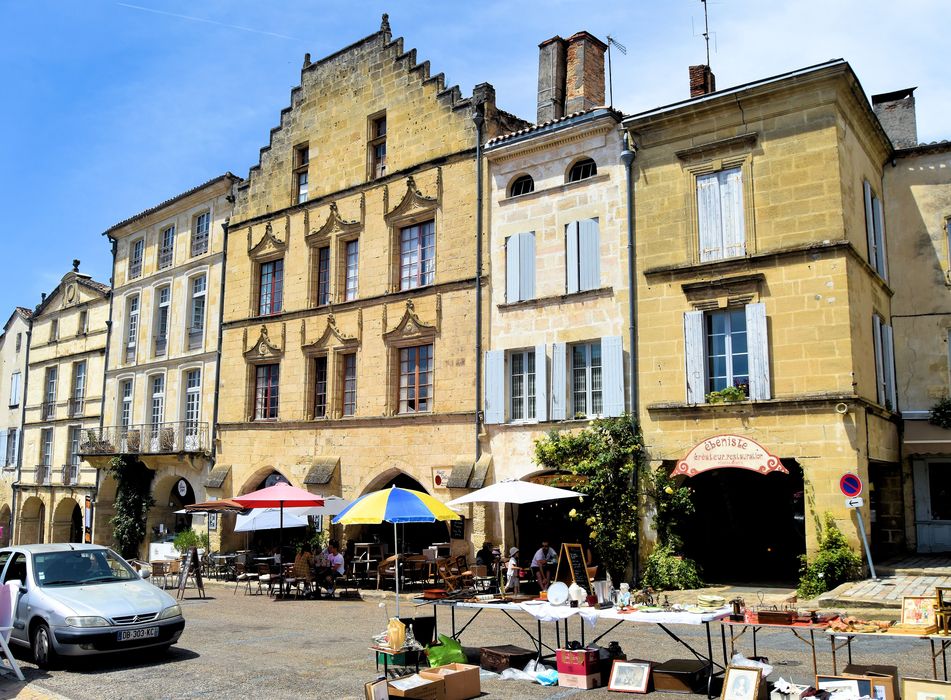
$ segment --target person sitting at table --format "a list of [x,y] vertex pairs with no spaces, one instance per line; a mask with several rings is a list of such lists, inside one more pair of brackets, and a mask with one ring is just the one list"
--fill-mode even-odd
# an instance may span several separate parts
[[485,566],[487,571],[487,576],[495,577],[495,569],[496,559],[491,542],[485,541],[476,555],[476,565]]
[[328,543],[327,547],[322,554],[325,565],[317,570],[316,578],[317,584],[322,586],[326,589],[329,596],[333,596],[335,589],[335,578],[341,576],[345,576],[345,567],[343,555],[339,551],[339,544],[337,540],[331,539]]
[[535,554],[531,563],[531,568],[540,587],[540,591],[547,591],[551,581],[552,570],[557,560],[555,552],[549,545],[548,541],[545,540]]
[[509,551],[509,556],[506,564],[507,580],[506,578],[505,592],[511,592],[517,589],[519,569],[518,558],[519,548],[512,546]]

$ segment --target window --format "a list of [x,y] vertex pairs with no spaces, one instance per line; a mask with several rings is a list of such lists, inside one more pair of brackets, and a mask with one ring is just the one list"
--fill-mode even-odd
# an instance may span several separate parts
[[534,191],[534,183],[533,178],[529,175],[523,175],[516,178],[512,183],[509,190],[509,196],[514,197],[530,193]]
[[316,302],[317,306],[324,306],[330,303],[330,250],[329,246],[321,247],[316,250],[317,264],[317,291]]
[[153,439],[157,439],[164,419],[165,381],[165,375],[154,375],[151,379],[151,408],[150,419],[151,435]]
[[255,402],[255,411],[254,415],[256,420],[266,420],[277,419],[278,415],[279,385],[279,365],[274,364],[270,365],[260,365],[256,367]]
[[157,358],[165,355],[167,351],[167,345],[169,325],[170,305],[170,286],[163,286],[156,291],[156,299],[157,307],[155,317],[156,328],[155,329],[155,344],[154,353]]
[[414,347],[403,348],[399,352],[400,362],[399,413],[410,413],[427,412],[432,410],[433,375],[433,344]]
[[315,373],[314,378],[315,384],[314,407],[313,418],[322,418],[326,417],[327,405],[327,356],[315,357]]
[[8,466],[15,466],[17,459],[19,430],[15,428],[9,428],[6,437],[5,464]]
[[11,408],[19,405],[20,401],[20,387],[21,373],[17,371],[11,374],[11,384],[9,401],[9,405]]
[[600,246],[599,223],[598,219],[587,219],[571,223],[566,226],[566,288],[567,294],[600,288]]
[[[39,465],[42,467],[48,467],[51,465],[53,445],[53,428],[43,428],[41,432]],[[49,479],[41,479],[45,483]]]
[[745,231],[743,201],[743,184],[741,168],[737,167],[698,176],[696,180],[700,258],[701,262],[745,255]]
[[73,369],[72,386],[69,407],[69,417],[84,415],[84,402],[87,366],[85,360],[74,364]]
[[375,179],[383,177],[386,173],[386,114],[370,118],[369,162],[370,164],[370,174],[369,179]]
[[121,395],[120,418],[121,427],[126,430],[130,427],[132,419],[132,402],[133,384],[132,380],[124,380],[121,385]]
[[534,232],[513,235],[506,239],[506,301],[510,303],[531,299],[535,297],[535,236]]
[[595,161],[589,158],[585,158],[578,161],[572,165],[569,171],[567,181],[570,183],[593,177],[597,174],[597,167]]
[[175,226],[171,225],[161,230],[159,241],[158,261],[157,266],[158,269],[164,269],[169,267],[173,264],[174,248]]
[[[78,467],[81,462],[80,447],[82,431],[81,426],[70,426],[69,431],[70,447],[69,458],[68,456],[70,466]],[[75,480],[69,479],[69,483],[75,483]]]
[[15,352],[20,352],[22,343],[22,333],[17,332],[16,337],[15,348]]
[[49,341],[54,342],[58,340],[59,323],[58,319],[52,319],[50,323],[50,328]]
[[187,450],[194,450],[200,447],[199,440],[200,434],[199,425],[201,410],[201,369],[194,369],[185,372],[185,434],[185,445]]
[[203,212],[194,218],[193,223],[190,250],[190,255],[193,257],[206,253],[208,249],[210,226],[210,212]]
[[87,333],[88,329],[88,314],[87,310],[81,310],[79,316],[77,332],[77,335],[82,335]]
[[576,418],[580,418],[603,414],[602,373],[602,359],[600,342],[570,346],[570,352],[571,362],[570,366],[571,388],[571,415]]
[[873,314],[873,342],[876,373],[876,396],[878,403],[893,411],[897,411],[896,381],[894,359],[894,343],[892,327],[884,322],[883,318],[877,314]]
[[684,317],[686,358],[687,400],[691,403],[706,403],[708,393],[731,387],[741,388],[750,400],[765,400],[770,398],[767,326],[764,303],[752,303],[743,307],[711,312],[697,311],[687,312]]
[[309,145],[298,146],[295,150],[295,162],[294,173],[296,202],[301,203],[306,201],[308,197],[308,178],[309,156]]
[[509,378],[510,396],[510,405],[509,416],[512,421],[532,420],[536,418],[535,404],[536,394],[535,351],[518,351],[510,354],[510,374]]
[[130,244],[130,251],[128,267],[128,279],[134,279],[140,277],[142,273],[142,265],[144,249],[144,239],[139,239]]
[[126,362],[130,363],[135,361],[138,330],[139,312],[139,295],[133,295],[128,299],[127,306],[126,347]]
[[359,240],[346,241],[345,248],[345,301],[353,300],[357,298],[358,288]]
[[[548,421],[548,396],[546,347],[543,343],[531,348],[508,351],[488,351],[485,355],[485,393],[484,414],[486,424],[497,424],[506,421]],[[564,372],[565,345],[561,344],[561,400],[563,404],[565,379]]]
[[49,420],[53,419],[55,412],[56,393],[57,381],[57,367],[47,367],[45,381],[45,398],[42,408],[42,420]]
[[882,279],[888,280],[884,225],[884,218],[881,201],[873,191],[869,182],[865,180],[863,184],[869,263]]
[[434,280],[435,258],[435,231],[434,220],[400,229],[400,289],[405,290],[433,284]]
[[260,264],[259,309],[259,315],[268,315],[280,313],[282,309],[283,275],[283,258]]
[[205,319],[207,278],[204,274],[191,279],[191,301],[188,342],[188,350],[202,347]]
[[351,416],[355,415],[356,400],[356,353],[349,353],[342,356],[343,370],[342,414],[345,416]]

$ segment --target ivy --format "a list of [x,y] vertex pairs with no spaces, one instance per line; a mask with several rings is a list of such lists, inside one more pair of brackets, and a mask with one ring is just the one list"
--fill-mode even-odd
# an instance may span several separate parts
[[934,425],[947,429],[951,428],[951,398],[943,398],[936,403],[930,410],[929,422]]
[[151,494],[151,484],[154,473],[138,461],[128,462],[125,457],[115,457],[110,461],[109,472],[117,484],[113,518],[109,521],[113,528],[113,536],[120,553],[124,558],[134,558],[138,556],[140,544],[145,540],[148,510],[155,504]]

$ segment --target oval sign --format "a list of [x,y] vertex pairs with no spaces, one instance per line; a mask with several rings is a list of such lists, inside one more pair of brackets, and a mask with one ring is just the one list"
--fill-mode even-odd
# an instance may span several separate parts
[[863,490],[863,484],[861,479],[854,473],[845,473],[840,480],[840,489],[845,496],[852,498],[860,495]]

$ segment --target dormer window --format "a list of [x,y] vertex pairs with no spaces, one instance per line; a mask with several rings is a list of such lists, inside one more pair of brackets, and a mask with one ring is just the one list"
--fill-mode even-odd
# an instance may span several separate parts
[[567,182],[571,183],[594,177],[597,173],[597,167],[595,161],[589,158],[584,158],[573,164],[569,171],[568,175]]
[[534,183],[533,178],[529,175],[523,175],[516,178],[512,183],[509,190],[509,197],[515,197],[530,193],[534,191]]

